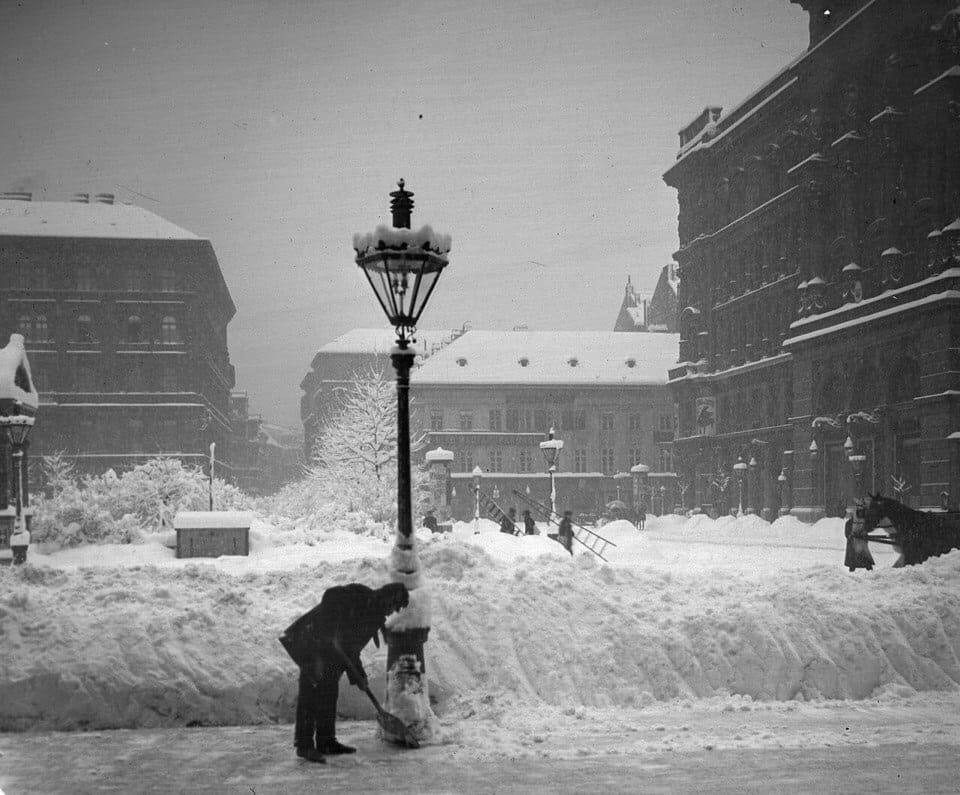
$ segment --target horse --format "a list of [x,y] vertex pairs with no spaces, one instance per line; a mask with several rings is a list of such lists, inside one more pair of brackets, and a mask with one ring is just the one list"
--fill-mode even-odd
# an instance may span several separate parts
[[[960,549],[960,513],[936,513],[914,510],[893,499],[884,497],[880,493],[868,495],[869,499],[863,509],[864,524],[858,535],[868,540],[892,545],[901,554],[894,567],[919,564],[931,557],[947,553],[954,549]],[[888,535],[869,535],[886,519],[890,526],[882,526]]]

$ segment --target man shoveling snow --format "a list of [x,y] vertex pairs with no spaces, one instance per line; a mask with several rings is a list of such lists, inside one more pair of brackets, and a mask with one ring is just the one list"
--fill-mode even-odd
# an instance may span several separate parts
[[382,630],[387,616],[409,604],[407,587],[400,583],[392,583],[375,590],[361,584],[353,584],[328,588],[319,604],[288,627],[279,640],[300,668],[299,686],[295,728],[295,743],[297,755],[312,762],[324,763],[324,755],[353,753],[355,749],[337,742],[335,735],[335,726],[339,679],[345,671],[350,683],[370,694],[368,681],[360,660],[360,651],[372,638],[379,649],[378,631]]

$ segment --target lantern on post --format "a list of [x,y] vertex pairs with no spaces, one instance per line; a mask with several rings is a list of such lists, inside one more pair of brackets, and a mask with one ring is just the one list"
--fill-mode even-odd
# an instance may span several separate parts
[[[27,512],[29,505],[29,494],[25,459],[29,433],[33,428],[39,401],[26,355],[24,336],[12,333],[8,345],[0,349],[0,563],[25,564],[30,540]],[[6,478],[11,476],[15,502],[12,518],[7,505],[8,484]]]
[[[406,734],[421,742],[431,739],[437,722],[429,703],[423,647],[429,631],[429,592],[423,588],[413,529],[410,478],[409,385],[415,353],[411,346],[417,324],[448,261],[450,236],[435,233],[429,225],[413,231],[410,227],[414,193],[406,191],[402,178],[391,196],[392,226],[379,225],[372,234],[355,234],[353,240],[357,266],[362,270],[397,335],[396,344],[390,356],[397,378],[397,495],[398,517],[396,542],[391,555],[391,576],[394,581],[404,583],[410,593],[410,605],[387,619],[384,636],[388,646],[386,706],[390,711],[406,723]],[[381,728],[385,740],[401,743],[406,739]]]
[[543,454],[550,480],[550,521],[556,520],[556,495],[555,476],[559,463],[560,457],[563,447],[563,441],[554,438],[555,431],[552,426],[548,433],[548,438],[544,441],[540,442],[539,446]]

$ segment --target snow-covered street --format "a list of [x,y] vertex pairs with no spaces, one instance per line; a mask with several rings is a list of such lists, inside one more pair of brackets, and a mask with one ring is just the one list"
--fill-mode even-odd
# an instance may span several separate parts
[[[486,717],[447,717],[458,726],[458,738],[414,751],[399,750],[375,740],[373,722],[344,722],[339,734],[359,749],[355,756],[331,758],[324,766],[310,765],[292,756],[290,725],[272,726],[0,735],[0,786],[6,793],[197,792],[261,793],[354,792],[700,792],[723,793],[758,792],[955,792],[960,769],[960,701],[954,693],[888,702],[843,702],[756,704],[697,703],[659,705],[641,710],[584,709],[577,712],[547,711],[516,726]],[[504,732],[519,739],[513,746],[492,751],[488,739]]]

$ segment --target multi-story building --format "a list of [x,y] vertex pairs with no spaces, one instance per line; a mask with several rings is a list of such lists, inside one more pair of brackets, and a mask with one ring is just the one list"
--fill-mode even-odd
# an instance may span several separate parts
[[543,502],[549,493],[549,482],[539,444],[551,428],[564,443],[557,480],[558,507],[581,512],[596,512],[618,496],[631,503],[629,479],[613,477],[642,462],[653,471],[669,472],[672,468],[670,448],[674,437],[674,406],[667,383],[667,370],[675,361],[678,335],[665,333],[468,331],[423,361],[411,376],[411,394],[416,413],[411,425],[428,433],[422,452],[438,447],[453,451],[454,515],[463,518],[473,515],[472,470],[478,465],[484,472],[483,490],[506,505],[525,506],[511,494],[516,488]]
[[680,152],[663,179],[679,192],[680,362],[669,375],[679,406],[678,466],[694,484],[689,503],[718,502],[717,486],[742,458],[746,508],[771,517],[786,510],[807,519],[841,513],[860,493],[883,490],[925,509],[957,501],[957,448],[948,438],[960,428],[960,179],[960,25],[955,0],[794,0],[810,13],[810,43],[805,52],[732,111],[708,108],[680,133]]
[[231,393],[231,424],[234,431],[234,437],[231,444],[231,460],[234,484],[248,494],[263,495],[272,494],[301,475],[303,462],[302,455],[303,444],[301,431],[263,422],[261,414],[251,415],[249,409],[249,398],[246,392],[237,390]]
[[137,206],[115,203],[111,194],[67,202],[32,201],[28,193],[0,198],[0,336],[22,332],[41,403],[30,445],[34,455],[61,451],[86,472],[127,466],[158,455],[175,455],[193,463],[205,460],[210,442],[217,442],[217,456],[229,465],[229,395],[235,379],[227,348],[227,324],[236,312],[211,243]]
[[613,330],[630,332],[643,331],[677,333],[678,300],[677,296],[678,288],[677,266],[674,262],[662,268],[657,283],[649,301],[640,297],[636,292],[629,275],[625,288],[624,297]]
[[[343,396],[355,380],[371,372],[382,373],[389,371],[388,376],[393,378],[389,354],[395,344],[396,333],[390,328],[370,329],[359,328],[350,331],[319,348],[312,361],[310,370],[301,382],[301,417],[304,427],[304,458],[309,461],[324,425],[337,415],[343,405]],[[462,333],[466,328],[458,330],[418,330],[413,346],[416,352],[416,365]]]

